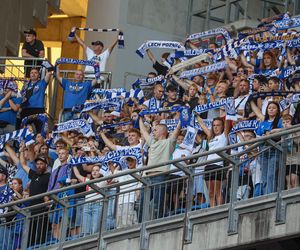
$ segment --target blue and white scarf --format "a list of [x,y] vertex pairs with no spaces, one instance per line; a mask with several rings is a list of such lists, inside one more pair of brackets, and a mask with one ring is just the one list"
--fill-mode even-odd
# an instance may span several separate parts
[[130,89],[132,90],[125,92],[127,91],[122,92],[112,93],[107,94],[106,97],[106,98],[110,99],[123,97],[126,102],[130,101],[128,100],[130,99],[135,99],[139,101],[139,104],[142,104],[144,101],[144,94],[142,90],[138,89],[134,90],[135,89]]
[[102,164],[102,169],[106,172],[108,172],[108,168],[107,165],[110,161],[118,163],[122,158],[131,157],[135,158],[137,161],[137,165],[142,165],[142,153],[141,148],[137,147],[129,147],[127,148],[113,151],[109,151],[105,156],[90,157],[86,157],[72,158],[70,162],[71,165],[91,164],[95,164],[99,163]]
[[152,87],[154,85],[158,82],[160,82],[164,81],[164,76],[162,75],[157,76],[152,78],[146,77],[148,78],[138,78],[132,85],[133,89],[148,87]]
[[12,80],[14,79],[7,79],[1,80],[0,78],[0,90],[8,89],[11,90],[16,93],[18,92],[18,88],[17,84]]
[[35,114],[37,115],[32,115],[24,118],[21,123],[21,127],[25,127],[28,124],[36,120],[40,121],[42,125],[41,130],[40,132],[44,139],[45,138],[46,138],[49,127],[48,120],[48,116],[45,114]]
[[221,28],[212,29],[207,31],[202,32],[189,35],[187,38],[187,40],[190,40],[202,38],[211,36],[215,36],[219,34],[223,35],[224,39],[228,42],[230,39],[231,41],[231,37],[228,30],[224,28],[221,27]]
[[289,108],[291,104],[296,103],[300,103],[300,93],[298,93],[293,95],[289,98],[287,98],[280,100],[279,104],[282,111],[287,109]]
[[257,129],[259,125],[259,121],[255,120],[248,120],[246,121],[242,121],[234,125],[232,129],[230,130],[229,137],[230,144],[233,144],[238,142],[236,133],[240,131],[251,130],[255,130]]
[[275,27],[279,30],[284,30],[292,28],[295,28],[300,26],[300,17],[289,17],[289,15],[285,15],[283,19],[278,21],[276,21],[273,23],[274,27]]
[[191,78],[198,75],[201,75],[216,71],[225,69],[227,67],[227,63],[224,61],[223,61],[203,67],[190,70],[186,71],[184,71],[180,74],[180,78]]
[[[118,48],[124,48],[124,36],[123,32],[116,28],[110,29],[106,29],[88,28],[76,28],[76,30],[90,31],[97,32],[119,32],[118,37]],[[71,31],[68,36],[68,40],[71,41],[73,41],[76,33]]]
[[238,32],[238,38],[241,39],[242,39],[248,36],[254,35],[265,32],[269,31],[270,32],[274,34],[275,32],[276,34],[276,28],[273,27],[273,25],[267,25],[269,26],[264,26],[256,28],[249,29],[245,31]]
[[83,119],[78,119],[76,120],[70,120],[66,122],[60,123],[56,125],[53,131],[53,134],[63,133],[63,132],[76,130],[83,134],[84,136],[88,137],[93,136],[95,135],[92,128],[91,124],[87,121]]
[[70,58],[64,58],[62,57],[57,60],[55,65],[64,64],[72,64],[79,65],[92,66],[94,68],[95,78],[98,79],[100,78],[100,70],[99,63],[95,62],[96,61],[81,60]]
[[210,49],[187,49],[189,50],[177,51],[175,53],[175,58],[180,58],[185,57],[189,58],[200,55],[206,53],[213,53],[214,51]]
[[124,101],[122,100],[118,97],[114,98],[108,99],[103,99],[95,101],[87,101],[82,105],[78,106],[78,108],[77,110],[81,109],[80,111],[81,113],[90,111],[96,109],[110,110],[114,110],[118,112],[121,112],[122,106],[123,108]]
[[190,121],[190,112],[188,107],[184,106],[173,106],[169,108],[159,108],[142,110],[139,114],[139,116],[149,115],[154,114],[165,113],[180,112],[180,115],[181,127],[185,127],[185,126],[189,125]]
[[132,121],[127,121],[129,122],[124,122],[112,124],[103,124],[98,127],[98,129],[101,131],[102,130],[114,128],[128,125],[133,125]]
[[121,88],[109,89],[105,89],[97,88],[93,89],[92,93],[94,94],[103,95],[103,97],[105,97],[112,94],[113,93],[121,93],[126,91],[126,89],[122,87]]
[[182,143],[181,142],[180,147],[187,149],[190,151],[192,151],[194,147],[194,143],[196,138],[197,133],[197,129],[193,127],[189,126],[187,126],[187,131]]
[[169,133],[173,132],[176,128],[179,121],[178,119],[164,119],[160,121],[160,124],[166,125]]
[[7,142],[11,141],[15,141],[15,140],[20,142],[24,140],[25,140],[25,145],[27,146],[35,142],[34,139],[34,135],[27,129],[29,128],[22,128],[24,129],[17,130],[10,133],[8,133],[0,135],[0,149],[4,149],[3,148]]
[[147,50],[153,48],[170,49],[179,50],[183,50],[185,49],[181,42],[167,41],[151,40],[143,43],[136,51],[137,54],[142,58],[143,58]]

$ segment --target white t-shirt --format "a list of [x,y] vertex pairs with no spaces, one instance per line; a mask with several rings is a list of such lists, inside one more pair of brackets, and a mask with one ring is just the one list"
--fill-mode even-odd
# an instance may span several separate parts
[[[189,150],[181,148],[176,148],[172,155],[172,159],[174,160],[175,159],[179,159],[185,157],[187,157],[191,155],[191,152]],[[184,173],[181,171],[177,172],[175,174],[180,176],[184,176]],[[174,169],[178,169],[177,167],[172,164],[170,169],[172,170]],[[186,165],[185,162],[182,162],[183,165]]]
[[[103,197],[102,194],[98,193],[93,193],[91,194],[87,194],[85,198],[85,201],[89,201],[98,200]],[[98,182],[94,184],[99,187],[99,188],[104,187],[107,185],[106,181],[100,181],[102,182]],[[94,190],[89,186],[87,185],[86,187],[86,191]],[[90,179],[85,177],[84,182],[86,182],[90,181]]]
[[[100,66],[100,72],[101,72],[105,71],[106,67],[106,64],[108,59],[110,55],[109,50],[107,49],[99,55],[96,55],[91,48],[87,47],[86,50],[86,56],[87,60],[96,61],[94,62],[99,62]],[[85,71],[86,72],[94,72],[94,68],[91,66],[86,66]],[[89,76],[91,75],[89,74],[88,74]]]
[[[241,110],[244,112],[245,110],[245,106],[249,97],[249,95],[244,95],[242,96],[238,96],[235,100],[235,107],[236,111]],[[243,116],[237,114],[238,119],[239,118],[243,118]]]
[[[209,142],[209,151],[224,147],[228,144],[226,135],[223,133],[220,135],[216,136],[212,139]],[[211,154],[207,156],[207,161],[215,159],[220,158],[220,156],[216,154]],[[221,161],[214,163],[214,164],[222,166],[224,165],[223,161]]]

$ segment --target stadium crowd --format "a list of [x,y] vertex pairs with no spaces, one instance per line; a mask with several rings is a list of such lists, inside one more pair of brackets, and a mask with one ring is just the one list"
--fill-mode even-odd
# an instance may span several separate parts
[[[40,67],[27,67],[25,73],[29,78],[20,91],[13,79],[0,81],[0,205],[79,183],[118,173],[123,170],[164,163],[171,160],[221,148],[231,144],[273,134],[300,123],[300,33],[289,27],[282,27],[280,21],[291,17],[280,15],[275,18],[263,19],[260,27],[239,33],[237,39],[227,39],[230,33],[222,28],[191,35],[183,43],[166,41],[147,41],[137,50],[140,57],[147,56],[153,65],[146,78],[137,80],[129,91],[121,88],[111,89],[102,89],[105,78],[93,73],[95,64],[86,64],[87,60],[100,65],[100,72],[105,71],[106,62],[117,44],[118,38],[106,49],[101,41],[93,41],[90,47],[76,35],[76,27],[71,30],[72,37],[86,50],[86,61],[60,59],[59,62],[89,65],[83,70],[76,70],[73,80],[62,78],[59,64],[49,68],[43,79],[40,78]],[[279,167],[279,155],[275,147],[259,153],[267,148],[266,144],[240,156],[244,162],[240,168],[238,199],[245,199],[275,192]],[[216,163],[194,168],[196,173],[210,172],[194,177],[194,204],[204,208],[224,204],[228,198],[224,191],[230,180],[230,170],[228,162],[221,160]],[[121,191],[128,192],[109,200],[106,228],[118,228],[142,222],[143,206],[136,210],[136,204],[143,204],[144,192],[129,192],[142,185],[134,183],[121,186]],[[68,209],[70,235],[91,234],[98,232],[102,206],[99,200],[101,193],[92,193],[80,198],[69,199],[69,205],[85,203]],[[31,221],[28,246],[46,242],[47,231],[51,231],[52,241],[60,239],[63,206],[59,205],[40,207],[30,212],[35,215],[52,210],[51,216],[43,216]],[[157,219],[179,208],[179,196],[184,201],[186,190],[185,183],[177,181],[175,199],[168,184],[150,190]],[[63,103],[63,119],[49,131],[45,109],[45,92],[48,84],[54,76],[64,90]],[[300,153],[299,134],[289,141],[286,165],[286,188],[299,187],[300,167]],[[0,231],[0,249],[21,249],[23,225],[21,221],[9,229],[1,224],[25,218],[21,213],[14,217],[1,217]],[[157,168],[145,170],[142,174],[152,185],[185,175],[182,171],[166,174],[171,169],[177,169],[172,165],[163,165]],[[23,57],[44,57],[44,46],[33,29],[25,32],[26,38],[22,51]],[[109,187],[112,183],[127,181],[134,178],[130,175],[118,177],[97,183],[98,188]],[[91,190],[90,186],[58,193],[58,199]],[[46,196],[40,199],[23,202],[18,205],[21,209],[49,201],[51,197]],[[183,166],[217,159],[217,153],[191,161],[185,161]],[[155,48],[170,51],[164,52],[158,60],[152,52]],[[247,147],[238,147],[229,153],[243,152]],[[2,215],[9,212],[8,206],[0,209]],[[86,81],[85,75],[96,79]],[[116,189],[109,189],[110,194],[116,193]],[[8,238],[12,238],[13,242],[8,243]]]

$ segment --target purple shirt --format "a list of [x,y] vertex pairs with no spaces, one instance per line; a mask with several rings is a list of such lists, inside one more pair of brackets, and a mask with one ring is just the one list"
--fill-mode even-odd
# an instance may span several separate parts
[[68,163],[60,166],[52,172],[50,178],[47,191],[49,191],[54,190],[59,188],[58,183],[59,180],[64,177],[68,177],[70,172],[71,168]]

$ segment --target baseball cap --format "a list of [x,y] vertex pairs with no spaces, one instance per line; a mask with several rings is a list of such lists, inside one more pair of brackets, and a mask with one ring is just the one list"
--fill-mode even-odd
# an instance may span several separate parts
[[37,34],[35,30],[31,28],[31,29],[24,31],[24,34],[31,34],[37,36]]
[[99,41],[95,41],[90,44],[95,45],[99,45],[103,47],[104,47],[104,45],[101,41],[97,40]]
[[0,165],[0,174],[4,174],[6,177],[7,179],[8,175],[8,172],[6,168],[4,166]]
[[36,157],[35,162],[39,161],[39,160],[44,162],[44,163],[48,164],[48,162],[46,158],[44,156],[40,155],[41,156],[37,156],[37,159]]

